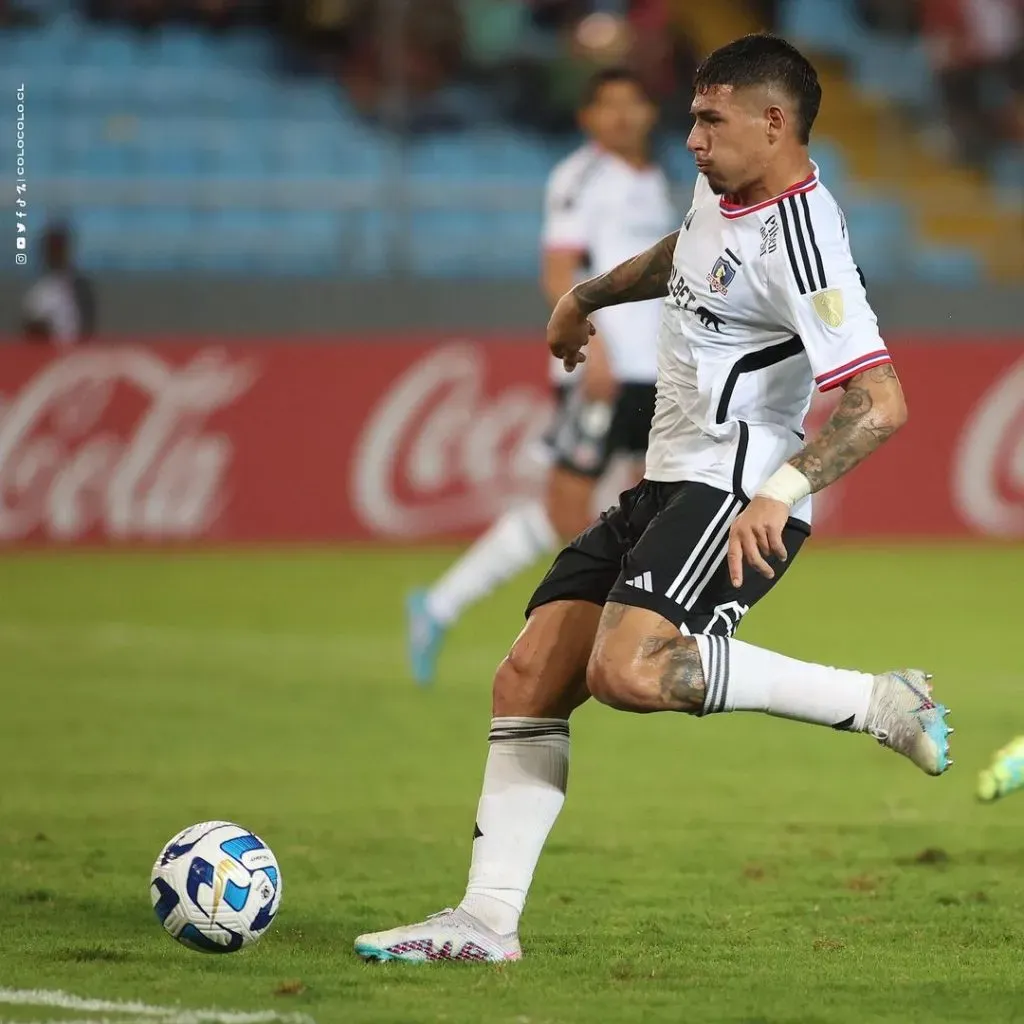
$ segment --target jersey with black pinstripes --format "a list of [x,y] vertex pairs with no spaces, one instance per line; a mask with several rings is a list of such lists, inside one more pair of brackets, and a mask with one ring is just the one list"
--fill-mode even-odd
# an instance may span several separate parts
[[[700,178],[675,251],[672,275],[662,314],[658,354],[658,396],[647,459],[647,478],[656,481],[694,481],[747,497],[802,444],[803,424],[816,385],[822,392],[835,387],[857,373],[890,360],[850,249],[845,216],[814,172],[778,196],[751,207],[739,207],[713,194],[705,178]],[[793,517],[810,523],[810,497],[794,506]]]

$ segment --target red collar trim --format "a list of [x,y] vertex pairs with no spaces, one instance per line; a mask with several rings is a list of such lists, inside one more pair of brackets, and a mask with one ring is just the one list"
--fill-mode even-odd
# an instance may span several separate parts
[[752,206],[743,206],[730,202],[724,195],[720,200],[720,210],[723,216],[731,219],[743,216],[761,210],[778,202],[790,196],[811,191],[818,185],[817,171],[815,170],[804,180],[791,186],[778,195]]

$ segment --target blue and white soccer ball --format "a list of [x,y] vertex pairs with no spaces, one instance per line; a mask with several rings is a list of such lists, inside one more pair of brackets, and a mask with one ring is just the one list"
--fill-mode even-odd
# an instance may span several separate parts
[[254,942],[269,928],[279,908],[282,890],[281,874],[274,854],[258,836],[237,825],[222,820],[198,823],[177,835],[164,847],[154,866],[151,878],[151,897],[157,917],[171,936],[193,950],[212,953],[230,953]]

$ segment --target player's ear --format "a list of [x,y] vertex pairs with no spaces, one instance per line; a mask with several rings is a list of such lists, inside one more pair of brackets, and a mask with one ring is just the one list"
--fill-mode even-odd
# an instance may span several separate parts
[[765,112],[766,135],[771,143],[778,142],[782,137],[786,128],[787,120],[786,114],[782,107],[778,105],[773,104],[768,106]]

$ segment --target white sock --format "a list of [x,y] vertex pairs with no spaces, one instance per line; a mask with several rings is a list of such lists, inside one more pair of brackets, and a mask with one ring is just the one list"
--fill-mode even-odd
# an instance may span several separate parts
[[853,731],[864,731],[874,680],[871,674],[802,662],[737,640],[711,635],[697,635],[696,639],[704,668],[705,688],[703,715],[736,710],[760,711],[771,715]]
[[564,804],[569,764],[569,721],[561,719],[504,717],[492,719],[489,750],[475,827],[472,861],[466,893],[460,907],[503,936],[515,932],[542,848]]
[[560,542],[542,503],[534,502],[512,508],[498,519],[459,559],[456,563],[430,590],[427,597],[427,606],[432,616],[443,624],[448,625],[455,621],[465,609],[497,589],[500,585],[556,548]]

